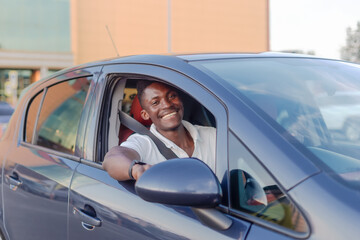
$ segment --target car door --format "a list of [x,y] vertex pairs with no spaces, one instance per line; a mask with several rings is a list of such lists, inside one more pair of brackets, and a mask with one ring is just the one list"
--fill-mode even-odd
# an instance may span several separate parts
[[76,151],[76,143],[77,133],[81,124],[82,110],[88,96],[89,90],[94,83],[99,67],[85,70],[76,70],[46,81],[38,87],[24,96],[26,103],[22,120],[14,142],[16,145],[11,146],[5,160],[3,171],[3,211],[7,235],[11,239],[67,239],[68,191],[73,173],[80,160]]
[[[187,93],[209,110],[215,117],[217,130],[216,163],[216,175],[226,187],[227,155],[226,145],[227,141],[227,114],[224,106],[214,95],[194,80],[176,71],[156,66],[138,64],[116,64],[105,66],[98,84],[90,113],[85,143],[83,148],[84,156],[76,170],[71,185],[69,211],[69,239],[202,239],[244,239],[251,225],[246,221],[235,218],[231,227],[223,232],[201,223],[189,207],[180,207],[146,202],[138,196],[134,190],[134,181],[119,182],[111,178],[101,167],[101,162],[109,147],[119,144],[112,134],[120,128],[114,121],[115,117],[110,112],[125,100],[123,90],[113,93],[120,95],[119,102],[111,102],[112,93],[108,91],[113,85],[121,84],[121,80],[113,82],[112,79],[140,79],[146,77],[157,79],[171,84]],[[219,211],[227,213],[226,196],[223,204],[219,207]],[[205,81],[212,81],[204,75]]]

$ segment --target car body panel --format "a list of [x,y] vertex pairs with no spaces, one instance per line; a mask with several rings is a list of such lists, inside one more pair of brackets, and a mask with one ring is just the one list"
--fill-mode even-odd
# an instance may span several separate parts
[[[235,220],[233,227],[226,231],[220,231],[212,230],[199,222],[191,211],[189,207],[176,207],[146,202],[136,195],[133,181],[118,182],[108,176],[106,172],[100,169],[95,169],[85,165],[81,164],[77,169],[72,182],[70,198],[69,215],[69,239],[112,239],[116,238],[127,239],[203,239],[204,235],[211,233],[206,239],[243,239],[249,228],[250,224],[239,220]],[[81,221],[76,215],[72,213],[74,207],[83,208],[86,204],[91,205],[94,209],[98,218],[102,220],[102,227],[96,227],[91,231],[85,229],[81,225]]]
[[[12,153],[7,156],[7,160],[3,170],[3,193],[6,197],[3,202],[5,220],[4,224],[10,239],[41,239],[50,237],[52,239],[63,239],[67,237],[63,230],[67,224],[67,201],[68,189],[73,172],[73,170],[77,164],[76,162],[50,154],[44,151],[38,150],[31,147],[20,145]],[[22,183],[18,186],[14,186],[11,182],[11,177]],[[43,226],[48,224],[51,221],[51,225],[44,229]]]
[[284,235],[280,233],[275,232],[258,225],[254,224],[254,226],[253,224],[250,231],[248,234],[246,239],[249,240],[257,240],[261,239],[274,240],[282,240],[295,239],[288,236]]
[[[289,194],[295,201],[300,203],[304,213],[311,227],[311,239],[356,239],[359,234],[359,228],[354,227],[360,213],[360,207],[359,203],[360,199],[360,192],[346,187],[324,173],[322,173],[308,179],[290,191]],[[354,222],[345,220],[347,219],[354,219]],[[340,214],[347,217],[339,217]],[[329,232],[331,232],[331,237],[329,237]],[[342,229],[348,229],[345,231]]]

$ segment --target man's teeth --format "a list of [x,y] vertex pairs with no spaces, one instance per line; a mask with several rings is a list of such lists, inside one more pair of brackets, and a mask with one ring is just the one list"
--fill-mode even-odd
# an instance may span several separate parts
[[165,119],[168,118],[176,114],[176,112],[172,112],[172,113],[166,115],[161,118]]

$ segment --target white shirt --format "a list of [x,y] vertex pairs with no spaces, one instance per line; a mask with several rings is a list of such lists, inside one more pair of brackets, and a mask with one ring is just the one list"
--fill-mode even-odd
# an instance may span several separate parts
[[[215,172],[215,161],[216,139],[216,128],[194,125],[184,120],[181,122],[190,134],[194,142],[194,151],[192,156],[188,156],[188,154],[174,143],[159,133],[156,129],[154,124],[151,125],[150,130],[158,139],[164,143],[167,148],[169,148],[180,158],[196,157],[204,162]],[[130,136],[126,141],[121,144],[121,146],[133,149],[140,155],[140,161],[147,163],[152,165],[167,160],[160,152],[155,144],[149,136],[139,134],[135,133]]]

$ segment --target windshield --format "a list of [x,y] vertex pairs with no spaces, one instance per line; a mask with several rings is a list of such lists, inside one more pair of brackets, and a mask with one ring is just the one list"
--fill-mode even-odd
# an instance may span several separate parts
[[337,61],[306,58],[245,58],[239,59],[214,60],[193,62],[191,64],[206,72],[219,80],[226,87],[235,94],[245,96],[258,106],[281,126],[282,131],[285,130],[315,155],[320,159],[317,164],[330,174],[340,177],[351,185],[359,188],[360,184],[360,65]]

